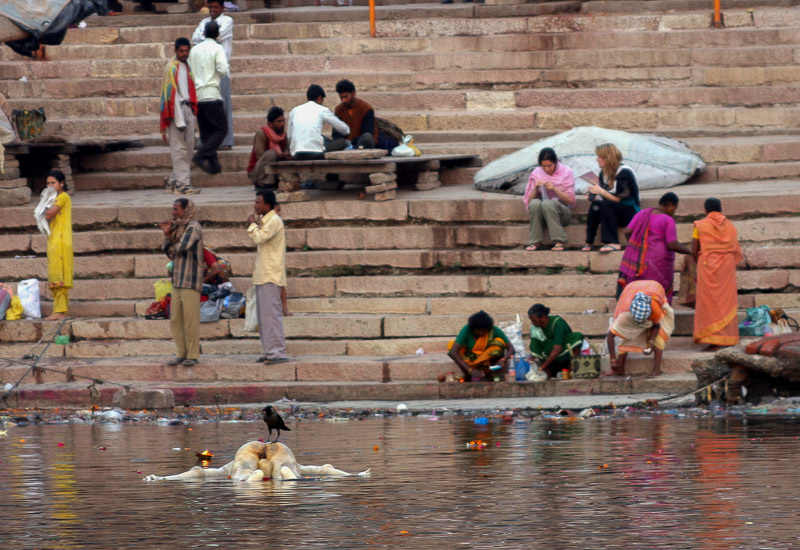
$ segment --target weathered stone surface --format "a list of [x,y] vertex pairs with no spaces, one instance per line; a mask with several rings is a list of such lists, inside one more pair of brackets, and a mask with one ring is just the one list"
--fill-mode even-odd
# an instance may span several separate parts
[[[571,251],[567,254],[545,250],[533,252],[522,250],[443,250],[438,252],[438,260],[443,266],[452,267],[477,268],[539,268],[543,267],[552,268],[586,268],[589,264],[589,254],[578,251]],[[619,267],[617,262],[615,269]]]
[[280,192],[276,194],[276,198],[279,203],[296,202],[309,201],[310,197],[306,191],[301,190],[299,191],[292,191]]
[[336,289],[336,281],[332,278],[300,278],[290,277],[287,282],[287,293],[289,297],[325,297],[335,295]]
[[170,409],[175,405],[173,392],[167,389],[144,390],[134,389],[127,390],[123,389],[117,391],[113,397],[113,406],[127,409],[143,409],[147,410]]
[[436,180],[427,182],[418,182],[414,184],[414,188],[419,191],[427,191],[439,188],[442,184],[437,178]]
[[[389,190],[374,194],[373,197],[375,201],[386,201],[394,199],[396,195],[396,190]],[[386,185],[392,185],[390,184],[383,184]]]
[[408,355],[415,355],[417,350],[422,349],[425,354],[438,353],[443,353],[447,351],[447,343],[452,337],[412,338],[405,338],[370,340],[353,340],[347,343],[347,354],[354,356],[373,356],[392,357]]
[[381,325],[382,317],[366,315],[340,315],[291,316],[284,319],[284,330],[287,338],[376,338],[382,335]]
[[488,289],[488,282],[487,277],[478,275],[472,276],[443,276],[393,276],[357,277],[340,277],[336,279],[336,291],[338,295],[358,295],[405,296],[453,295],[484,295]]
[[552,275],[504,276],[489,277],[489,294],[496,296],[533,296],[537,297],[560,296],[613,296],[616,289],[616,275],[574,275],[556,274]]
[[371,381],[378,382],[383,381],[384,363],[378,360],[372,361],[361,361],[345,359],[340,361],[306,361],[298,362],[296,369],[298,381]]
[[397,177],[396,173],[377,173],[373,174],[369,174],[369,180],[373,185],[377,185],[396,181]]
[[375,159],[387,156],[389,151],[382,149],[352,149],[354,150],[330,152],[325,153],[325,160],[364,160]]
[[22,181],[23,185],[19,187],[9,188],[0,188],[0,206],[14,206],[26,204],[30,203],[31,191],[27,184],[27,180],[15,180],[18,181]]
[[293,194],[300,191],[300,185],[299,176],[296,181],[288,181],[285,179],[279,179],[278,187],[278,191],[289,194]]
[[355,313],[386,314],[426,314],[428,301],[424,298],[304,298],[292,299],[289,303],[290,311],[298,313]]
[[562,297],[522,297],[515,295],[507,297],[488,297],[430,298],[430,314],[434,315],[445,314],[461,314],[467,316],[482,309],[493,315],[498,314],[519,314],[523,318],[527,318],[526,313],[528,308],[538,301],[542,302],[554,312],[561,314],[568,312],[579,313],[588,310],[593,310],[597,312],[606,312],[609,298],[605,296],[600,297],[580,298],[566,296]]
[[[122,319],[118,320],[73,320],[72,333],[76,339],[90,340],[121,339],[133,340],[148,339],[154,340],[163,339],[171,339],[168,320]],[[221,338],[229,336],[230,332],[227,319],[215,323],[200,323],[200,338]]]

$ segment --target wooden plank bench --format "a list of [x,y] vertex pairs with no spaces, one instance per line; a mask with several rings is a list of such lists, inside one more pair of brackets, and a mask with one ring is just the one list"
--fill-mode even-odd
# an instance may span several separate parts
[[[294,193],[299,191],[303,176],[322,173],[347,174],[368,174],[370,183],[364,191],[378,202],[395,198],[398,182],[409,183],[417,190],[430,190],[441,186],[439,174],[441,169],[481,166],[481,160],[477,155],[461,154],[448,155],[423,155],[415,157],[397,157],[385,156],[369,159],[332,159],[299,161],[293,160],[281,161],[271,164],[273,172],[278,176],[278,191]],[[345,185],[342,181],[318,183],[320,189],[340,189]]]

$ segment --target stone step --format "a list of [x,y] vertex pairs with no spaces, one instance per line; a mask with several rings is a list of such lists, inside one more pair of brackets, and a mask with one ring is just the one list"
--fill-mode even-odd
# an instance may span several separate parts
[[[701,107],[687,110],[679,107],[586,109],[474,109],[466,113],[442,111],[383,111],[381,115],[395,122],[408,134],[421,130],[450,131],[462,131],[474,129],[492,130],[525,129],[534,128],[555,131],[562,131],[577,126],[597,126],[614,129],[639,131],[644,128],[659,128],[661,133],[668,133],[670,129],[691,126],[727,129],[756,126],[762,128],[782,129],[800,126],[800,108],[793,106],[778,106],[769,108],[756,107],[744,108]],[[157,115],[152,116],[68,118],[53,117],[52,122],[61,124],[64,132],[75,137],[101,136],[106,137],[150,134],[158,126]],[[254,114],[239,114],[234,119],[234,132],[241,134],[252,134],[264,124],[264,113]]]
[[[171,167],[165,167],[157,172],[106,172],[74,173],[72,177],[76,189],[85,190],[123,190],[164,189],[164,178],[171,172]],[[212,175],[206,173],[194,167],[191,171],[191,184],[195,187],[202,189],[236,186],[240,186],[249,182],[245,171],[224,171],[220,174]],[[165,195],[168,198],[177,198],[172,195]]]
[[482,384],[438,383],[434,380],[391,382],[296,382],[234,383],[218,382],[196,383],[190,382],[149,382],[139,383],[116,379],[114,384],[99,386],[100,395],[96,404],[90,399],[86,381],[22,386],[19,396],[14,396],[8,401],[16,408],[87,407],[91,404],[107,407],[114,406],[113,398],[122,383],[143,391],[167,389],[173,392],[176,406],[214,406],[219,403],[219,396],[224,395],[226,404],[266,403],[287,400],[301,402],[331,402],[360,400],[406,402],[414,400],[459,399],[520,397],[587,396],[607,395],[609,404],[620,400],[632,402],[631,395],[678,395],[692,392],[698,386],[694,374],[664,375],[657,378],[630,377],[622,379],[607,377],[589,380],[556,380],[544,382],[503,382]]
[[[759,107],[767,105],[793,105],[800,88],[796,86],[708,88],[700,87],[649,89],[613,88],[605,89],[582,89],[534,88],[511,91],[451,90],[430,91],[372,92],[364,95],[377,111],[459,111],[477,109],[512,109],[547,108],[580,109],[593,108],[600,104],[610,108],[651,107],[655,108],[694,105],[723,105],[743,107]],[[106,98],[92,97],[73,99],[43,99],[38,102],[52,118],[71,118],[91,116],[137,117],[158,112],[160,100],[156,97]],[[234,95],[233,102],[237,118],[263,113],[272,105],[282,106],[287,110],[304,102],[304,95],[300,94]],[[30,101],[26,99],[11,99],[8,104],[13,108],[25,108]]]

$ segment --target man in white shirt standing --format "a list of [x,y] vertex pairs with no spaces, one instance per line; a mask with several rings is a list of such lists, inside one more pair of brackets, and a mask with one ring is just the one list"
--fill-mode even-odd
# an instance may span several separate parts
[[218,158],[217,151],[227,132],[228,125],[220,89],[220,81],[229,68],[223,47],[215,41],[219,34],[219,26],[215,21],[209,21],[206,25],[204,31],[206,38],[192,49],[188,59],[189,65],[194,75],[198,104],[197,122],[200,129],[200,144],[192,160],[198,167],[211,174],[216,174],[222,171]]
[[286,133],[290,143],[290,152],[293,160],[314,160],[323,159],[325,152],[344,150],[347,146],[347,140],[343,138],[332,140],[322,135],[323,124],[327,122],[337,133],[347,136],[350,132],[349,126],[333,114],[330,109],[322,105],[326,96],[322,87],[313,83],[308,89],[306,95],[308,102],[293,108],[289,115]]
[[[206,0],[210,16],[201,21],[192,36],[192,42],[195,46],[205,40],[205,24],[211,21],[216,22],[219,26],[219,35],[216,40],[223,48],[229,67],[231,63],[233,35],[233,18],[222,13],[225,11],[224,0]],[[228,131],[220,146],[221,150],[229,150],[234,146],[231,89],[230,68],[220,82],[220,89],[225,108],[228,125]]]
[[190,184],[190,159],[193,153],[194,144],[195,116],[197,109],[196,93],[192,75],[187,62],[192,44],[186,37],[180,37],[175,42],[175,55],[166,67],[162,84],[160,106],[160,128],[163,138],[170,146],[172,170],[165,182],[167,193],[186,194],[195,194],[201,191]]

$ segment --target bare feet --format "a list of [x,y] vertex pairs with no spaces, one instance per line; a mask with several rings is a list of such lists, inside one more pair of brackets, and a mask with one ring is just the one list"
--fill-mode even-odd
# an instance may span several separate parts
[[539,247],[537,246],[539,245],[532,244],[530,245],[529,245],[524,249],[527,251],[537,251]]
[[662,375],[662,371],[661,371],[660,367],[654,367],[648,376],[648,378],[654,378],[659,376]]
[[43,320],[47,321],[60,320],[66,318],[66,314],[64,313],[55,313],[51,315],[43,319]]
[[283,315],[284,317],[288,317],[293,315],[288,309],[284,309],[283,311]]

